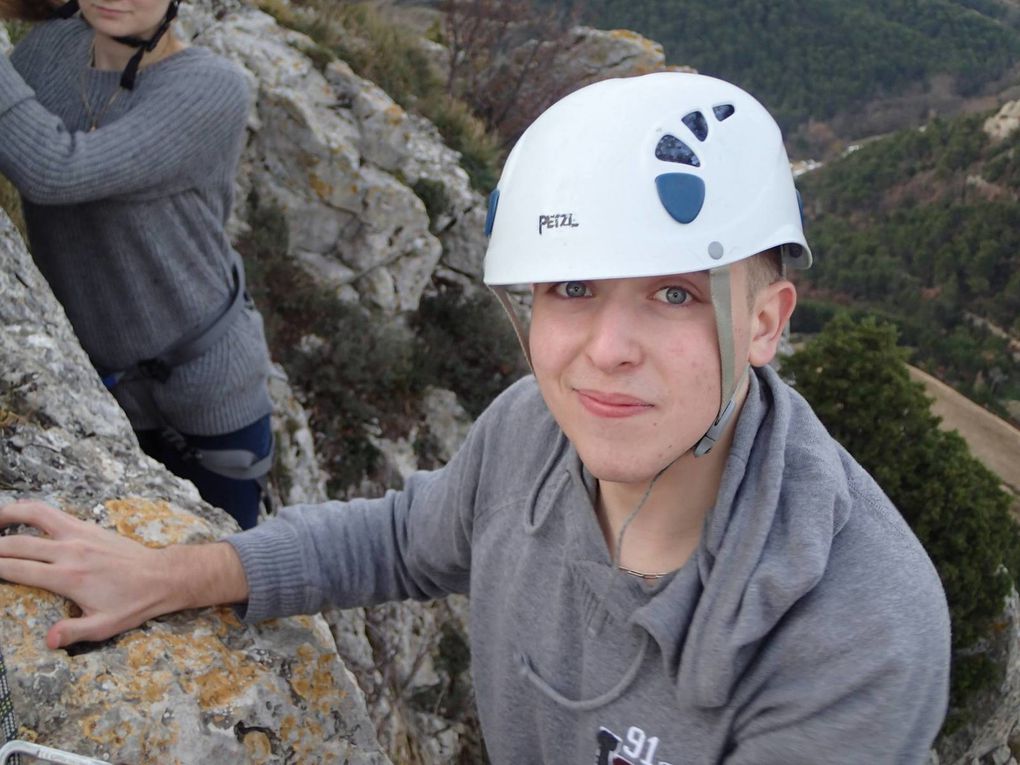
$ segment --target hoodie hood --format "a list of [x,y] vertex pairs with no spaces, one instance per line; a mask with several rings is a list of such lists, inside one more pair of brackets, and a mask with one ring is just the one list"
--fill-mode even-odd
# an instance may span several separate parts
[[735,686],[762,643],[785,615],[818,584],[825,572],[832,543],[848,519],[851,506],[850,488],[838,447],[802,397],[779,379],[774,369],[756,369],[737,426],[715,506],[707,517],[699,549],[685,567],[658,595],[633,613],[632,622],[644,628],[658,643],[678,697],[702,707],[721,707],[729,701]]

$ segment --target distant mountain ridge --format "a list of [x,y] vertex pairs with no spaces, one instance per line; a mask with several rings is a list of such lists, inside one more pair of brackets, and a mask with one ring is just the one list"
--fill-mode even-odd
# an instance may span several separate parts
[[1002,118],[1020,104],[1012,102],[993,118],[986,114],[934,120],[921,128],[904,130],[869,143],[797,181],[805,200],[808,233],[820,267],[806,272],[795,327],[809,332],[821,325],[837,304],[874,312],[896,322],[903,342],[914,349],[914,363],[1015,423],[1020,399],[1020,183],[1020,122]]
[[[913,0],[891,3],[881,0],[769,0],[584,0],[579,4],[583,21],[602,28],[621,27],[634,29],[662,43],[669,64],[691,65],[702,72],[737,82],[760,98],[772,110],[789,136],[796,133],[805,150],[813,147],[802,129],[810,120],[842,122],[835,127],[863,130],[850,138],[914,124],[928,118],[930,109],[946,114],[966,109],[962,101],[982,94],[997,93],[1008,86],[1020,60],[1020,5],[1006,0]],[[907,97],[899,112],[887,103],[878,121],[864,110],[867,103]],[[569,6],[578,0],[558,0],[558,5]]]

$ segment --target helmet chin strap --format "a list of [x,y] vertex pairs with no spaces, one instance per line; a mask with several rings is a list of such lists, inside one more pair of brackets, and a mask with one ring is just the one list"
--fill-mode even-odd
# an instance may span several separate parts
[[747,365],[737,374],[734,358],[734,337],[732,313],[732,299],[729,266],[722,266],[710,270],[710,290],[716,321],[722,376],[720,409],[717,417],[707,432],[694,447],[693,452],[696,458],[709,453],[724,431],[735,410],[735,399],[739,385],[747,371]]
[[528,363],[530,369],[534,372],[526,331],[520,317],[506,288],[502,286],[490,286],[489,288],[499,301],[510,321],[522,350]]
[[120,85],[123,89],[133,90],[137,75],[142,59],[146,53],[153,51],[170,27],[171,23],[178,15],[179,0],[170,0],[165,16],[152,37],[147,40],[136,36],[124,36],[112,38],[116,41],[138,49],[129,62],[122,74]]

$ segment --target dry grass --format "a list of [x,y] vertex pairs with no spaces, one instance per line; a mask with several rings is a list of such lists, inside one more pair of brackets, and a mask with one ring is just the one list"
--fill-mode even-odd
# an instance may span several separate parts
[[0,175],[0,209],[3,209],[11,219],[20,232],[23,238],[27,238],[25,225],[21,205],[20,198],[16,190],[13,186],[7,179]]
[[967,443],[973,455],[1000,478],[1012,495],[1020,500],[1020,430],[971,401],[943,383],[918,369],[911,367],[910,372],[912,378],[923,383],[927,394],[935,400],[931,410],[942,419],[942,428],[949,430],[957,430]]

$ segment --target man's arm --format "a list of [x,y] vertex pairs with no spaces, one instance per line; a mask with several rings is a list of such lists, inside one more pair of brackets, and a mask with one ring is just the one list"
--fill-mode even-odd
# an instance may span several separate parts
[[37,501],[20,501],[0,507],[0,529],[19,523],[32,526],[44,534],[39,537],[24,534],[0,537],[0,579],[51,591],[72,600],[81,610],[81,616],[62,620],[49,629],[45,643],[53,649],[81,641],[99,641],[131,629],[156,616],[187,609],[246,601],[249,589],[239,558],[230,544],[177,545],[153,549]]

